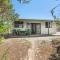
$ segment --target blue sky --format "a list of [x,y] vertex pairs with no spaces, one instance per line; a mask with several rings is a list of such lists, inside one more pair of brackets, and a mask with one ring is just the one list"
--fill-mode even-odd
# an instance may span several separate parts
[[50,12],[53,7],[57,5],[60,1],[50,0],[33,0],[28,4],[21,4],[16,0],[12,0],[12,3],[15,10],[20,16],[18,17],[23,18],[37,19],[52,19],[54,17],[52,17]]

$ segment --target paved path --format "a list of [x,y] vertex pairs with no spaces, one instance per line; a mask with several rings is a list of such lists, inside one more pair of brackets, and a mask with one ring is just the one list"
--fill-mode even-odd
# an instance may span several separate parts
[[57,33],[52,35],[60,35],[60,32],[55,32]]

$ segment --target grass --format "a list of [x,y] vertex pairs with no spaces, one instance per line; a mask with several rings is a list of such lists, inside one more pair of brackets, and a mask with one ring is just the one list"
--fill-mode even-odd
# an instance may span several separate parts
[[1,37],[0,40],[0,44],[5,42],[5,41],[4,37]]

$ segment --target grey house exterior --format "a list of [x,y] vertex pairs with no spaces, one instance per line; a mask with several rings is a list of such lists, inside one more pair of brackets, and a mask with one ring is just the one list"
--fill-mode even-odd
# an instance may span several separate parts
[[33,34],[41,34],[39,35],[46,34],[55,34],[57,31],[56,23],[54,22],[52,21],[54,20],[43,20],[39,19],[41,20],[37,19],[20,19],[16,21],[14,21],[14,28],[12,29],[17,30],[21,29],[19,30],[21,31],[25,31],[29,29],[32,35]]

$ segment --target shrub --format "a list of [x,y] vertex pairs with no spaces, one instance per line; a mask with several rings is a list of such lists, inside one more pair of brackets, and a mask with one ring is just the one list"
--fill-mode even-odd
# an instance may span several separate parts
[[31,29],[27,29],[27,35],[31,35]]

